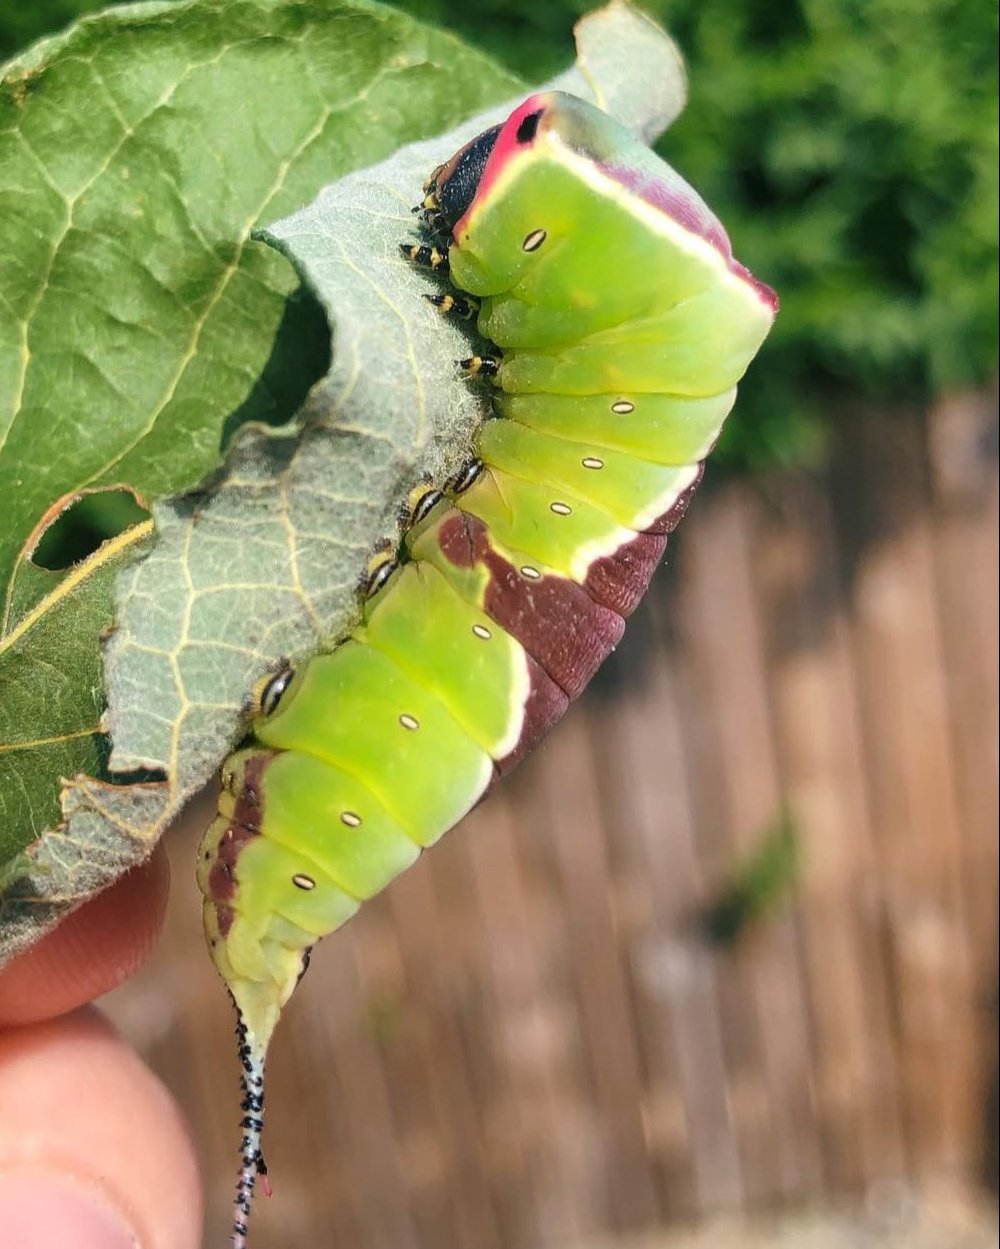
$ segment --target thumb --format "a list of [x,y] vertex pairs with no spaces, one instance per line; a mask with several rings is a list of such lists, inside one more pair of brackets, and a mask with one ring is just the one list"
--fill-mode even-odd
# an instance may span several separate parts
[[0,1034],[0,1220],[4,1249],[198,1249],[201,1231],[201,1196],[195,1156],[178,1108],[160,1082],[96,1012],[89,1007],[57,1020],[24,1026]]

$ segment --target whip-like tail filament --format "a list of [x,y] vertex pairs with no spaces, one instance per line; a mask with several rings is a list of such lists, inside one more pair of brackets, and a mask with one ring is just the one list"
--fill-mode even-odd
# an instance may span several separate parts
[[232,1240],[234,1249],[246,1249],[250,1214],[255,1186],[259,1176],[264,1194],[270,1196],[271,1191],[267,1176],[267,1169],[261,1147],[264,1103],[264,1079],[265,1073],[264,1054],[250,1044],[245,1024],[241,1017],[237,1025],[238,1049],[241,1068],[242,1099],[241,1108],[243,1115],[241,1126],[243,1133],[240,1146],[241,1162],[234,1202]]

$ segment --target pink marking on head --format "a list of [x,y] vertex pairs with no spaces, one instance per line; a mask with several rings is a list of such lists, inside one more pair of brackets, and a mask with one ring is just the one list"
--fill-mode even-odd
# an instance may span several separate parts
[[525,118],[544,107],[544,95],[535,94],[523,102],[509,117],[503,125],[484,169],[475,195],[467,211],[455,225],[452,232],[455,244],[460,246],[459,238],[468,219],[481,199],[487,195],[509,162],[518,152],[526,150],[531,145],[520,142],[517,137],[518,129]]

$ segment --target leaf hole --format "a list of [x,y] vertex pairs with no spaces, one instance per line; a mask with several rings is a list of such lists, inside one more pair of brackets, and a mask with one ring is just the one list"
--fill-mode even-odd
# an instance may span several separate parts
[[51,571],[60,571],[87,558],[105,542],[131,527],[148,519],[150,512],[138,502],[133,492],[126,488],[114,488],[82,494],[59,512],[40,535],[29,555],[33,563]]

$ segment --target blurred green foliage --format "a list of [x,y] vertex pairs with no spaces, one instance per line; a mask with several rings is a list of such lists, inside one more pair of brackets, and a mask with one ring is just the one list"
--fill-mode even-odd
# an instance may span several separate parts
[[0,0],[0,61],[6,60],[30,43],[44,35],[57,32],[84,13],[110,7],[107,0],[29,0]]
[[723,885],[698,916],[698,926],[703,937],[712,945],[731,948],[747,931],[790,907],[800,871],[800,847],[795,822],[790,812],[782,811],[762,833],[752,847],[736,858]]
[[[888,399],[923,399],[989,377],[997,363],[997,6],[956,0],[648,0],[643,5],[674,34],[687,60],[691,86],[690,105],[660,146],[665,156],[695,184],[728,226],[737,255],[780,292],[783,310],[764,354],[743,385],[739,421],[729,422],[721,453],[742,464],[807,459],[819,451],[829,400],[845,390]],[[460,33],[535,82],[570,60],[572,22],[598,0],[465,0],[400,0],[398,7]],[[39,0],[0,14],[0,54],[90,6],[86,0]]]

